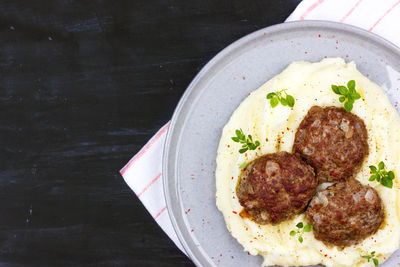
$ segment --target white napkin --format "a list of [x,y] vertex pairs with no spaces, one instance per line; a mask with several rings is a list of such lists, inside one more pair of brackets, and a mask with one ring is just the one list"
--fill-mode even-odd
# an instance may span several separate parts
[[[377,34],[400,46],[400,0],[303,0],[286,21],[303,20],[325,20],[341,22],[360,27]],[[164,195],[162,180],[162,156],[164,143],[169,124],[167,122],[150,140],[121,170],[120,172],[128,185],[136,194],[159,225],[181,250],[185,252],[173,229],[167,210]]]
[[398,46],[400,46],[400,0],[303,0],[286,21],[303,20],[324,20],[340,22],[353,25],[375,33],[383,37]]

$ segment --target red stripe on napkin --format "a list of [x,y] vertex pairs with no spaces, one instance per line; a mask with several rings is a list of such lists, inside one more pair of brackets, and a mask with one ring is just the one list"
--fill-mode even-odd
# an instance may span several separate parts
[[348,18],[354,11],[359,5],[363,0],[359,0],[349,11],[340,21],[341,22],[342,22]]
[[140,198],[143,193],[147,191],[148,187],[149,188],[161,177],[162,173],[159,173],[150,183],[143,188],[141,192],[137,194],[137,197]]
[[380,23],[382,19],[394,9],[400,2],[400,0],[398,1],[390,8],[382,15],[384,16],[381,16],[369,30],[370,31],[372,31],[375,27],[376,25]]
[[313,10],[325,1],[323,0],[318,0],[318,1],[314,3],[309,7],[307,9],[300,17],[300,20],[304,20],[307,15]]
[[165,205],[153,218],[156,219],[164,212],[167,208]]

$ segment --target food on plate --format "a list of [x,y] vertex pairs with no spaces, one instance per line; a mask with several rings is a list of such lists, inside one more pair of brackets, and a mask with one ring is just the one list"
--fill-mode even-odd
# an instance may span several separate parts
[[[400,184],[397,176],[400,170],[400,117],[381,88],[359,72],[354,62],[346,63],[342,58],[329,58],[316,63],[304,62],[294,62],[279,74],[248,95],[234,112],[222,132],[217,154],[216,183],[216,204],[224,217],[227,228],[249,254],[263,256],[263,265],[304,266],[321,264],[327,266],[373,266],[375,262],[382,264],[400,247]],[[249,205],[263,205],[262,198],[258,197],[257,202],[251,202],[248,197],[255,184],[259,197],[262,184],[276,183],[278,191],[267,196],[272,198],[278,196],[276,203],[279,211],[281,204],[289,203],[284,210],[293,210],[295,206],[288,199],[290,195],[281,190],[285,180],[283,176],[271,178],[261,174],[266,165],[268,155],[285,154],[298,151],[304,158],[305,147],[320,150],[307,159],[308,163],[321,178],[308,211],[299,213],[290,211],[287,218],[274,223],[256,215],[250,216]],[[314,217],[321,201],[329,206],[320,210],[323,217]],[[290,168],[302,161],[293,160],[286,166],[280,165],[279,170]],[[322,165],[313,166],[312,162],[325,154],[329,161],[315,161]],[[335,230],[342,215],[344,224],[338,228],[341,232]],[[304,177],[297,180],[299,188],[305,182]],[[312,185],[303,187],[308,193],[312,191]],[[331,166],[337,175],[328,173]],[[328,197],[319,199],[319,193]],[[319,146],[323,141],[327,147]]]
[[240,178],[237,189],[237,196],[241,205],[244,207],[245,213],[241,213],[251,216],[249,217],[259,224],[276,224],[289,219],[303,212],[305,208],[313,196],[318,183],[314,173],[314,169],[294,155],[286,152],[277,152],[279,153],[268,154],[258,158],[247,165]]
[[332,106],[323,108],[319,106],[313,106],[304,118],[297,129],[294,141],[293,151],[300,154],[309,164],[315,168],[317,176],[320,182],[333,181],[339,181],[349,178],[359,170],[364,159],[368,153],[368,134],[363,120],[356,115],[346,111],[344,108],[332,107]]
[[266,97],[268,99],[269,99],[271,107],[275,107],[276,106],[280,103],[284,106],[294,107],[295,101],[294,97],[286,93],[287,89],[284,89],[279,91],[269,93]]
[[347,87],[343,85],[332,85],[331,87],[333,92],[336,94],[340,95],[339,100],[342,104],[344,101],[344,109],[349,112],[351,111],[354,105],[355,100],[360,99],[361,95],[357,92],[355,88],[356,86],[355,80],[351,80],[347,83]]
[[317,193],[313,198],[306,212],[306,218],[313,227],[313,232],[316,239],[322,241],[327,244],[335,245],[339,247],[343,247],[356,244],[377,231],[383,222],[384,216],[384,212],[381,199],[377,191],[368,185],[363,185],[355,179],[349,179],[349,180],[336,183]]
[[386,171],[385,169],[385,165],[383,161],[381,161],[378,165],[378,167],[374,166],[373,165],[369,166],[371,175],[369,181],[371,182],[376,180],[378,182],[384,186],[391,188],[393,187],[393,180],[395,179],[395,175],[393,171]]
[[242,146],[240,150],[239,148],[239,153],[244,153],[248,150],[254,150],[258,148],[260,144],[259,140],[254,142],[251,135],[248,135],[247,138],[245,134],[244,134],[242,129],[235,131],[236,135],[236,136],[231,138],[232,140],[233,141],[242,144]]

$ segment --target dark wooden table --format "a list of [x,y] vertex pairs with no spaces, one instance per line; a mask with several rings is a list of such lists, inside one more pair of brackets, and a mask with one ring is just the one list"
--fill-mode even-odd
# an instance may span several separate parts
[[180,97],[191,80],[206,62],[233,41],[258,29],[281,22],[293,11],[299,0],[215,1],[132,0],[122,1],[11,1],[0,2],[0,116],[1,120],[0,187],[0,266],[191,266],[191,261],[179,251],[153,220],[119,174],[119,170],[171,116]]

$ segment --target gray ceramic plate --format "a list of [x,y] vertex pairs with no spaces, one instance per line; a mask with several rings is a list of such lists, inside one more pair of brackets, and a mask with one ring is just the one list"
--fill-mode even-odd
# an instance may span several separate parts
[[[246,36],[226,48],[210,61],[200,72],[192,82],[181,99],[174,113],[166,141],[163,166],[165,193],[169,213],[176,232],[187,253],[197,266],[260,266],[263,259],[259,256],[249,256],[227,230],[222,214],[217,210],[215,202],[215,162],[217,149],[222,130],[232,113],[249,93],[280,72],[292,62],[302,60],[317,62],[326,57],[342,57],[349,61],[354,60],[361,72],[383,88],[389,96],[393,105],[397,106],[400,96],[398,91],[400,87],[400,49],[385,40],[364,30],[343,24],[319,21],[303,21],[280,24],[263,29]],[[385,267],[400,263],[399,251],[386,262]]]

